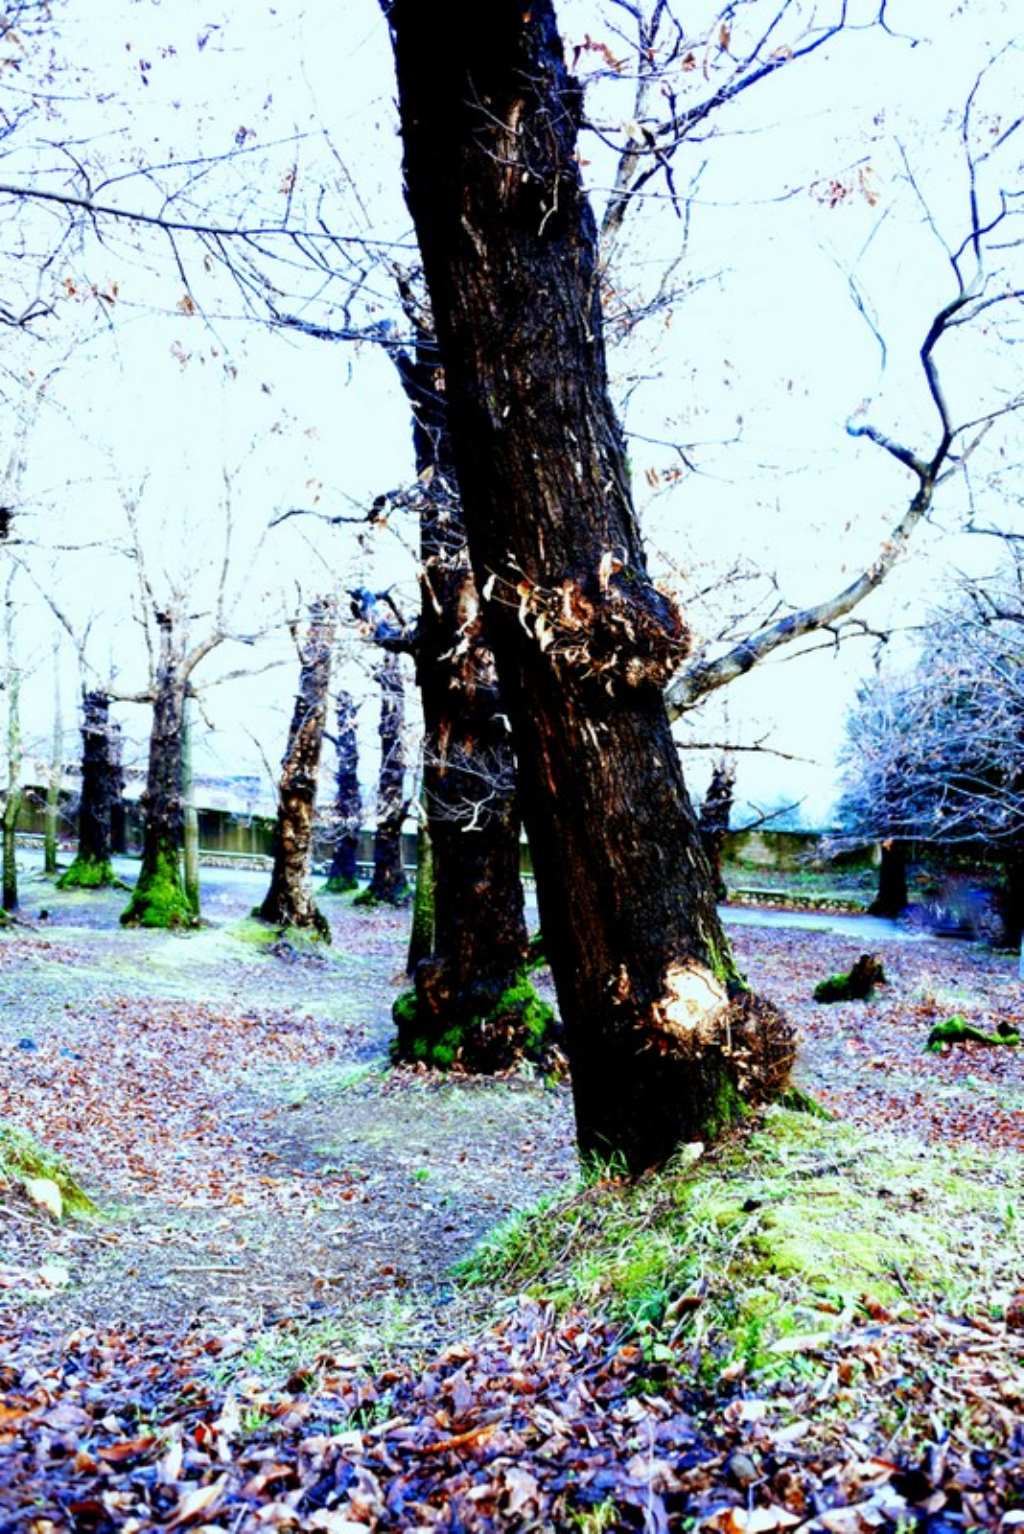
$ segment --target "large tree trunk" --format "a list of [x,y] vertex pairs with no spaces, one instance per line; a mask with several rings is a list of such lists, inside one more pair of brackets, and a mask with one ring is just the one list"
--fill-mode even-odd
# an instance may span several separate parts
[[356,889],[358,885],[357,869],[358,843],[362,812],[358,775],[358,747],[356,725],[356,708],[351,694],[342,690],[337,693],[336,706],[337,732],[334,743],[337,756],[332,858],[324,889],[329,892],[340,893]]
[[195,916],[200,916],[201,900],[199,849],[199,823],[195,795],[193,764],[193,726],[194,708],[190,699],[186,696],[182,725],[183,852],[183,883],[186,896]]
[[906,843],[898,840],[886,839],[881,842],[878,889],[875,899],[868,908],[871,915],[896,919],[906,908],[908,903]]
[[[1024,845],[1017,844],[1007,848],[1003,858],[1003,883],[999,894],[998,907],[1001,925],[998,945],[1009,948],[1019,948],[1024,942]],[[1022,964],[1024,964],[1024,949],[1022,949]]]
[[782,1083],[793,1057],[792,1032],[778,1014],[743,990],[717,916],[711,877],[669,727],[661,689],[688,652],[689,635],[677,611],[649,580],[631,502],[623,441],[611,407],[605,367],[594,222],[579,181],[575,142],[580,94],[567,73],[550,0],[458,6],[445,27],[420,0],[395,0],[388,10],[395,37],[408,200],[419,238],[444,367],[450,426],[468,538],[516,749],[521,800],[534,860],[545,944],[566,1029],[581,1150],[622,1157],[633,1171],[662,1162],[680,1141],[705,1140]]
[[95,690],[84,693],[83,700],[81,790],[78,818],[78,850],[75,859],[58,881],[58,888],[92,889],[110,886],[118,882],[111,863],[112,813],[118,785],[117,766],[112,755],[113,733],[109,715],[110,701],[106,693]]
[[335,635],[334,607],[327,601],[317,601],[310,604],[308,628],[303,639],[296,639],[300,662],[300,677],[279,784],[278,811],[274,840],[274,863],[269,891],[255,914],[262,920],[284,927],[309,929],[326,942],[331,942],[330,926],[314,902],[310,888],[310,869],[320,760],[326,721],[331,662]]
[[109,745],[111,765],[112,799],[110,840],[112,852],[116,855],[124,855],[127,850],[127,811],[125,799],[126,779],[123,760],[124,745],[121,724],[112,721]]
[[428,822],[425,792],[421,790],[418,808],[416,870],[412,920],[406,963],[406,974],[413,977],[419,964],[433,955],[435,938],[435,904],[433,851]]
[[433,950],[415,965],[412,993],[402,993],[395,1005],[398,1057],[485,1071],[507,1067],[521,1057],[544,1057],[552,1014],[538,999],[524,971],[527,941],[520,867],[520,819],[511,736],[499,693],[494,657],[485,640],[479,597],[470,562],[448,428],[446,399],[435,337],[421,320],[415,354],[398,353],[396,359],[413,417],[413,438],[420,495],[421,607],[416,636],[416,660],[424,723],[424,796],[432,860]]
[[728,833],[735,785],[735,766],[724,757],[714,765],[709,786],[700,810],[699,825],[703,848],[711,870],[716,900],[726,900],[727,892],[722,872],[722,862],[725,839]]
[[197,921],[182,880],[183,812],[182,735],[187,679],[181,675],[181,664],[174,648],[171,620],[164,614],[158,615],[160,650],[157,664],[146,788],[143,801],[144,817],[143,852],[140,873],[128,906],[121,916],[122,924],[158,928],[193,926]]
[[358,895],[353,903],[359,905],[389,904],[399,906],[408,903],[410,891],[405,875],[402,847],[402,830],[408,806],[405,796],[404,689],[398,656],[390,653],[376,671],[381,691],[381,705],[379,729],[380,751],[377,796],[377,821],[374,842],[374,868],[370,884]]

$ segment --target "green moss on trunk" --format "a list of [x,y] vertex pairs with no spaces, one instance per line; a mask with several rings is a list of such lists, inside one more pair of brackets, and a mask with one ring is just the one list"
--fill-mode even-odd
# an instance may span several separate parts
[[353,876],[331,876],[326,879],[322,887],[322,892],[336,894],[347,893],[359,888],[358,879]]
[[80,854],[57,881],[56,888],[64,890],[78,889],[87,890],[116,887],[128,888],[116,875],[109,859],[98,859]]
[[197,926],[197,920],[195,912],[182,883],[179,857],[176,851],[164,848],[157,853],[152,867],[148,868],[144,864],[128,906],[121,916],[121,924],[157,929],[165,929]]
[[492,1071],[506,1069],[522,1059],[549,1069],[556,1062],[552,1060],[555,1018],[552,1008],[538,996],[524,968],[487,1012],[475,1014],[462,1024],[454,1023],[438,1034],[421,1028],[415,989],[407,989],[398,996],[391,1011],[398,1031],[397,1057],[421,1061],[441,1070],[458,1065],[472,1071]]

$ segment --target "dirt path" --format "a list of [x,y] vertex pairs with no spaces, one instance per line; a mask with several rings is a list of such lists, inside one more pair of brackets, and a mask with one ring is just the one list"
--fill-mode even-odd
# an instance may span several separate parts
[[[1,1327],[146,1324],[171,1330],[212,1317],[255,1334],[281,1316],[324,1317],[355,1346],[383,1334],[399,1353],[432,1347],[444,1332],[450,1268],[484,1229],[572,1175],[573,1155],[567,1095],[531,1081],[461,1083],[386,1069],[396,960],[401,950],[404,914],[352,912],[345,901],[332,902],[335,948],[325,959],[276,957],[258,946],[246,918],[260,881],[233,876],[213,889],[218,925],[192,936],[121,931],[115,923],[123,896],[65,896],[28,883],[26,909],[45,899],[50,914],[45,927],[6,939],[0,951],[0,1115],[28,1128],[69,1159],[104,1212],[102,1227],[53,1229],[45,1219],[4,1221],[0,1251]],[[54,1288],[39,1279],[41,1269],[57,1272]]]

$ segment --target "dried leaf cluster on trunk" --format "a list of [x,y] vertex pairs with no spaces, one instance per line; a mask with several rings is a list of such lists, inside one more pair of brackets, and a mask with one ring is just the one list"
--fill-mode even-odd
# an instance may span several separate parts
[[661,689],[688,653],[685,621],[649,578],[631,501],[623,442],[608,394],[594,222],[580,183],[575,147],[580,95],[569,75],[549,0],[459,10],[458,27],[438,28],[432,12],[413,0],[395,0],[389,9],[396,50],[408,202],[415,220],[444,368],[453,452],[472,559],[517,757],[521,801],[534,859],[545,944],[567,1029],[580,1145],[585,1152],[620,1153],[634,1169],[663,1160],[680,1140],[704,1139],[778,1082],[792,1057],[791,1031],[772,1010],[744,999],[715,908],[713,883],[669,728]]

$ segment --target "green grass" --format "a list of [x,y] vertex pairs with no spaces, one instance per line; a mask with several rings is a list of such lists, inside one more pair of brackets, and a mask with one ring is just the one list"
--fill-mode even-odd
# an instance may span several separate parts
[[46,1179],[55,1183],[60,1192],[65,1212],[81,1215],[96,1212],[96,1207],[77,1180],[64,1158],[44,1147],[27,1131],[0,1119],[0,1184],[6,1202],[14,1194],[21,1195],[26,1180]]
[[647,1362],[664,1365],[683,1348],[694,1348],[704,1375],[713,1378],[731,1364],[770,1376],[808,1368],[814,1337],[841,1329],[873,1302],[898,1310],[914,1300],[998,1311],[1012,1292],[1024,1255],[1024,1239],[1011,1194],[1024,1180],[1024,1158],[1006,1152],[996,1161],[947,1149],[940,1154],[911,1140],[875,1134],[775,1107],[754,1131],[723,1145],[703,1161],[677,1164],[634,1185],[607,1177],[508,1221],[481,1244],[457,1272],[463,1286],[487,1285],[497,1297],[524,1293],[554,1301],[560,1309],[579,1304],[612,1316],[642,1345]]

